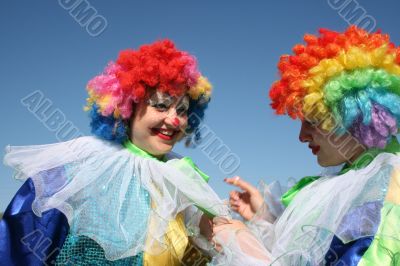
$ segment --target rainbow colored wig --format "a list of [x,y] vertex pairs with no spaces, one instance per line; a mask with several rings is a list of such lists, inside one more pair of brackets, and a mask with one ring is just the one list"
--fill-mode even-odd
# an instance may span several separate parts
[[339,135],[347,131],[368,148],[376,147],[381,148],[385,147],[390,137],[397,134],[400,118],[400,48],[391,43],[388,35],[380,32],[370,33],[351,25],[345,32],[341,33],[320,28],[319,36],[307,34],[303,37],[306,44],[299,44],[294,46],[292,55],[282,55],[278,64],[280,79],[272,85],[269,94],[272,101],[271,105],[277,114],[287,114],[293,118],[305,119],[317,124],[323,129],[329,131],[335,130]]
[[92,133],[105,139],[121,143],[128,139],[128,121],[132,114],[134,104],[142,101],[150,89],[155,89],[176,97],[189,94],[190,100],[188,127],[186,131],[189,138],[194,137],[197,141],[201,138],[198,127],[204,116],[204,112],[210,100],[212,86],[206,78],[202,76],[198,69],[196,59],[186,52],[178,50],[172,41],[164,40],[140,47],[137,51],[131,49],[120,52],[117,62],[110,62],[103,73],[90,80],[87,86],[88,95],[86,110],[90,112]]

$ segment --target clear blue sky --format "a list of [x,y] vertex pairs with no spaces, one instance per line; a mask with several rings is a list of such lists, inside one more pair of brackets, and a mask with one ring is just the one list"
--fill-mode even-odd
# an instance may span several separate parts
[[[53,0],[33,1],[9,0],[0,2],[0,70],[2,127],[0,146],[52,143],[56,141],[55,133],[50,130],[21,104],[21,99],[36,90],[42,91],[45,97],[51,100],[53,109],[59,108],[71,122],[84,133],[89,134],[88,117],[82,110],[86,96],[85,85],[90,78],[102,71],[107,62],[115,58],[121,49],[134,48],[161,38],[170,38],[175,41],[178,47],[194,54],[198,58],[201,70],[214,84],[213,98],[207,113],[205,123],[229,149],[240,157],[240,167],[234,172],[255,183],[261,179],[270,182],[277,179],[285,183],[289,177],[299,178],[306,175],[318,173],[320,169],[309,149],[298,141],[299,122],[283,117],[276,117],[269,107],[268,90],[270,85],[277,77],[276,64],[280,55],[289,52],[294,44],[300,42],[304,33],[315,33],[320,26],[342,31],[349,25],[338,10],[331,7],[333,3],[339,4],[345,0],[291,1],[287,0],[273,1],[180,0],[112,1],[88,1],[97,11],[98,23],[107,22],[107,28],[97,36],[90,36],[100,33],[81,26],[59,3],[76,2],[72,0],[57,1]],[[350,5],[360,4],[367,15],[375,19],[377,27],[390,34],[395,43],[400,44],[398,13],[400,6],[398,1],[349,0]],[[202,149],[187,149],[179,145],[175,151],[190,156],[206,172],[212,177],[210,183],[221,197],[226,197],[230,188],[222,182],[225,175]],[[0,169],[0,211],[4,210],[13,195],[22,183],[13,180],[11,170],[1,164]]]

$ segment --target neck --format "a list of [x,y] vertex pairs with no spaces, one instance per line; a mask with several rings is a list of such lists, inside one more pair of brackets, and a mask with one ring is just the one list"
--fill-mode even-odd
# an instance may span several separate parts
[[364,167],[370,163],[377,155],[383,152],[395,154],[400,153],[400,145],[398,142],[396,137],[392,137],[392,138],[389,142],[385,147],[386,148],[373,148],[367,149],[364,147],[359,153],[357,149],[357,151],[348,162],[344,167],[344,168],[341,170],[345,172],[352,168],[355,169],[360,169]]
[[143,148],[139,145],[130,140],[129,140],[124,143],[124,146],[133,153],[143,157],[152,158],[162,161],[163,161],[165,155],[164,154],[160,155],[156,155],[152,154]]
[[151,154],[151,155],[161,161],[162,161],[165,155],[166,154],[160,155],[155,155]]
[[351,158],[348,159],[348,162],[351,164],[355,162],[367,149],[363,146],[359,148],[358,148]]

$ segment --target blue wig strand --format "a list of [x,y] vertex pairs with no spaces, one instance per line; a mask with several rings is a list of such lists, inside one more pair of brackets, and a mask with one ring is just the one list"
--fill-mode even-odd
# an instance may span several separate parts
[[200,143],[201,139],[201,134],[199,130],[199,127],[204,118],[205,112],[208,106],[209,102],[209,100],[205,101],[202,95],[198,100],[190,100],[188,115],[189,119],[188,120],[188,125],[186,129],[186,134],[193,134],[193,139],[194,139],[196,143]]
[[362,121],[364,125],[369,125],[371,122],[372,104],[367,91],[363,90],[359,90],[356,97],[357,101],[358,107],[361,111],[363,120]]
[[385,89],[383,88],[377,89],[367,88],[367,91],[373,101],[385,108],[396,118],[397,122],[399,122],[400,120],[400,97],[397,95],[393,93],[389,92]]
[[395,117],[398,122],[400,122],[400,96],[396,95],[385,88],[368,87],[362,90],[358,90],[354,93],[350,93],[343,98],[340,103],[340,117],[335,119],[343,121],[343,126],[345,129],[349,129],[357,118],[361,117],[364,125],[368,125],[371,123],[372,119],[371,115],[372,111],[372,104],[376,103],[385,108]]
[[352,125],[355,120],[360,114],[360,110],[359,110],[357,102],[354,96],[350,95],[346,97],[344,97],[341,101],[341,106],[342,106],[341,110],[341,114],[344,128],[347,129]]
[[127,138],[127,129],[124,123],[121,119],[114,119],[113,115],[109,116],[102,116],[99,112],[99,108],[95,103],[91,109],[89,114],[91,119],[91,123],[90,124],[91,128],[91,132],[95,135],[101,138],[119,143],[123,143]]

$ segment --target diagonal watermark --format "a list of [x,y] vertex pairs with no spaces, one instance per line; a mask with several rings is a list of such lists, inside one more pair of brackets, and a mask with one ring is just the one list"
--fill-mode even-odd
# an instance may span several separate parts
[[99,14],[96,8],[90,4],[89,0],[58,0],[58,4],[64,9],[68,11],[70,15],[81,27],[85,29],[88,34],[93,37],[96,37],[100,35],[107,29],[108,23],[105,17]]
[[335,10],[342,19],[350,25],[355,25],[371,33],[371,32],[375,31],[377,24],[376,20],[373,16],[369,15],[366,9],[356,0],[327,0],[328,5],[334,10]]

